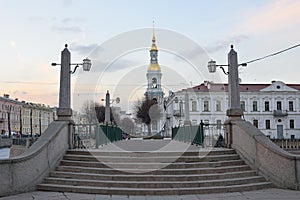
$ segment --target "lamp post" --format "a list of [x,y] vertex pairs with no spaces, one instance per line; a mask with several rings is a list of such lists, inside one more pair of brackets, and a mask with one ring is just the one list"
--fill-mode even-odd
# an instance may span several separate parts
[[[246,63],[238,64],[237,53],[233,48],[233,45],[231,45],[231,49],[228,54],[228,65],[216,65],[216,61],[212,60],[208,62],[208,68],[210,73],[212,73],[216,72],[216,67],[220,67],[225,74],[228,75],[228,88],[229,104],[229,108],[226,112],[226,115],[230,117],[232,119],[240,119],[243,114],[243,110],[241,109],[240,102],[239,80],[238,73],[238,67],[241,66],[247,66],[247,64]],[[225,72],[224,66],[228,66],[228,72]]]
[[118,97],[115,99],[110,99],[110,95],[108,90],[107,89],[106,97],[105,99],[101,99],[101,101],[105,101],[105,118],[104,123],[109,123],[111,122],[110,115],[110,104],[112,104],[115,100],[117,104],[118,103],[120,102],[120,98]]
[[[52,66],[61,65],[60,81],[59,102],[59,106],[57,110],[57,114],[59,122],[60,121],[67,121],[71,120],[72,115],[71,102],[71,74],[74,74],[79,65],[82,65],[84,71],[89,71],[91,67],[91,62],[92,61],[87,58],[83,60],[83,63],[79,63],[71,64],[71,54],[67,47],[69,46],[66,44],[64,49],[61,53],[61,64],[53,63],[51,64]],[[71,70],[71,65],[76,65],[76,66],[72,72]]]

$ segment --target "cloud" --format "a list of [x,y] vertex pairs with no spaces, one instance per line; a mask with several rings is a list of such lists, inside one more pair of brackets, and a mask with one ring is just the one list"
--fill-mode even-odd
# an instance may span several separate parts
[[118,62],[113,63],[108,67],[106,72],[115,72],[120,70],[127,69],[134,67],[138,64],[138,62],[131,60],[119,59],[121,60],[116,61]]
[[70,50],[74,51],[78,53],[86,56],[87,55],[91,53],[94,49],[98,47],[98,44],[95,43],[87,45],[81,45],[76,43],[72,43],[71,45],[70,43]]
[[67,8],[71,6],[72,6],[73,2],[72,0],[64,0],[62,1],[63,7]]
[[53,31],[66,32],[82,32],[82,29],[80,27],[74,26],[53,26],[52,29]]
[[248,36],[244,35],[236,35],[238,36],[234,36],[225,40],[219,40],[215,42],[215,43],[210,46],[205,47],[204,49],[209,53],[213,53],[223,49],[227,48],[232,44],[237,44],[243,41],[248,39]]
[[37,22],[42,21],[45,19],[43,17],[37,16],[33,16],[29,18],[30,21]]
[[68,18],[63,18],[61,21],[62,23],[67,24],[74,22],[80,22],[85,20],[82,18],[74,18],[66,17]]
[[248,33],[246,34],[253,34],[269,32],[277,30],[283,30],[288,27],[298,27],[300,24],[299,17],[300,19],[300,1],[286,0],[281,0],[277,1],[270,1],[270,3],[262,7],[250,10],[248,12],[244,11],[245,15],[240,24],[237,28],[239,32],[243,31]]
[[25,95],[29,93],[25,91],[19,91],[17,90],[13,92],[13,95]]
[[10,43],[11,47],[16,48],[16,44],[15,41],[11,40],[13,41],[10,41]]

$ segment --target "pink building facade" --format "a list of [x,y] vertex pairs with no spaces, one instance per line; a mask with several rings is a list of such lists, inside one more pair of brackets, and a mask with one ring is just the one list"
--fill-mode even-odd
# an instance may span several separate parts
[[1,135],[7,135],[9,131],[9,129],[12,134],[18,134],[20,133],[21,123],[21,117],[20,119],[22,105],[17,99],[15,100],[9,98],[9,95],[5,94],[4,93],[4,97],[0,97],[0,131]]

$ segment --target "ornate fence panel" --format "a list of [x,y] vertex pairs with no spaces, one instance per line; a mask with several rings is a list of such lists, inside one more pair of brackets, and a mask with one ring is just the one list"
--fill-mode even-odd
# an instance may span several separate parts
[[118,127],[114,125],[102,124],[78,124],[74,126],[73,138],[74,136],[74,144],[75,148],[97,148],[102,145],[117,141],[122,140],[122,130]]
[[173,127],[172,130],[172,139],[179,141],[198,145],[209,146],[224,146],[225,140],[225,126],[222,124],[206,124],[201,121],[202,122],[198,125],[194,125],[177,127]]
[[172,128],[172,139],[184,142],[193,144],[202,145],[204,140],[203,124],[201,124],[197,126],[188,126],[176,127]]

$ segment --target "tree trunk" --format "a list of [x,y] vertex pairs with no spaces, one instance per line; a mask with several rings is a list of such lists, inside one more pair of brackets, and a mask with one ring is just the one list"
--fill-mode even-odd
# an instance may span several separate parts
[[151,124],[147,124],[148,134],[150,137],[151,133]]

